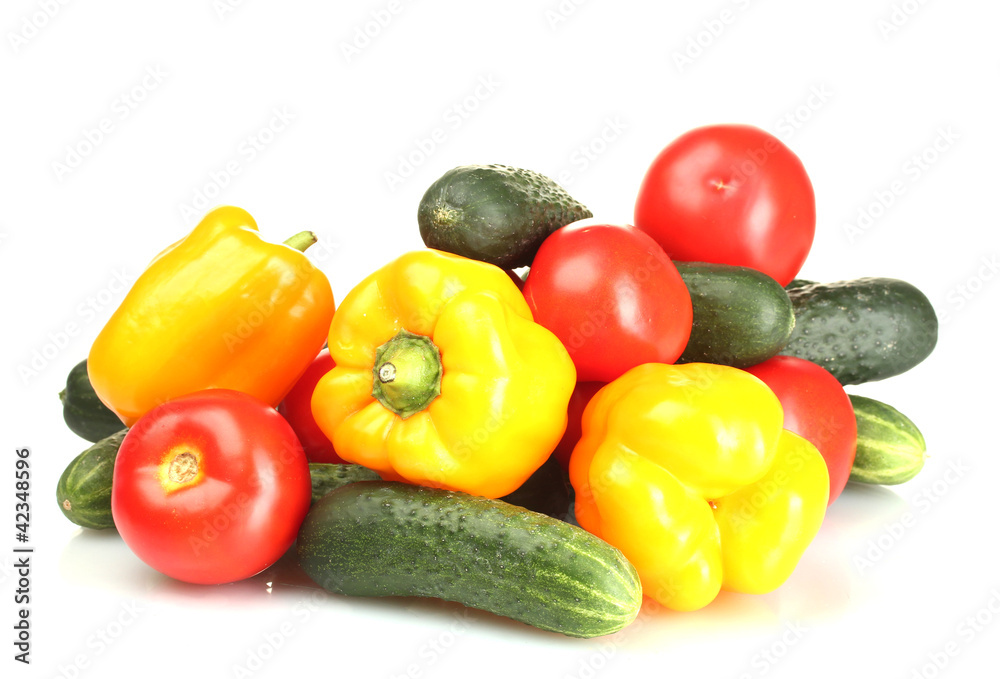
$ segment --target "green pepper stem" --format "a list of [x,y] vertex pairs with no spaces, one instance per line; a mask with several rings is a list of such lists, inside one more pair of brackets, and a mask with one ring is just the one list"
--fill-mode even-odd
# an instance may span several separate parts
[[284,241],[284,244],[297,250],[303,252],[309,247],[318,241],[317,236],[311,231],[306,230],[296,234]]
[[407,418],[425,409],[441,392],[441,380],[443,371],[439,349],[429,337],[400,330],[395,336],[377,349],[372,373],[373,379],[372,395],[385,407],[403,419]]

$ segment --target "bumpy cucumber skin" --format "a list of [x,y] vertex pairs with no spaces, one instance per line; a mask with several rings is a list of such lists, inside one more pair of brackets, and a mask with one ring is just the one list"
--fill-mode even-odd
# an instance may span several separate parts
[[551,179],[534,171],[494,164],[459,166],[448,171],[427,189],[418,206],[418,222],[421,236],[428,247],[457,254],[511,269],[529,265],[544,239],[557,229],[579,219],[591,217],[592,213]]
[[116,456],[128,430],[123,429],[95,443],[80,454],[69,464],[62,474],[57,484],[57,499],[61,510],[68,519],[79,526],[92,529],[114,528],[111,507],[111,494],[113,474]]
[[693,312],[693,321],[690,339],[677,363],[704,362],[745,368],[772,358],[786,344],[792,332],[795,320],[791,302],[785,289],[768,275],[748,267],[695,262],[674,262],[691,296]]
[[858,435],[857,452],[848,481],[868,484],[891,485],[903,483],[915,477],[923,467],[926,456],[926,445],[923,435],[912,421],[892,406],[870,398],[854,395],[849,395],[856,416]]
[[87,363],[86,359],[75,365],[68,375],[65,388],[59,395],[63,408],[63,417],[68,427],[77,435],[93,443],[100,441],[124,428],[122,421],[97,396],[90,382],[87,372]]
[[315,582],[331,592],[356,596],[411,596],[439,598],[505,616],[539,628],[576,637],[593,637],[613,633],[628,625],[637,616],[642,597],[638,574],[621,552],[584,530],[553,518],[499,501],[461,493],[391,482],[363,482],[347,485],[326,495],[309,512],[298,534],[297,551],[300,565]]
[[381,480],[380,476],[374,471],[360,465],[352,464],[324,463],[309,463],[309,469],[312,489],[311,502],[315,503],[328,493],[347,484],[362,481],[374,481]]
[[886,278],[861,278],[853,280],[803,286],[788,291],[795,313],[795,326],[788,342],[780,353],[807,359],[824,367],[844,385],[857,384],[880,380],[905,372],[925,359],[937,343],[938,321],[931,303],[919,289],[904,281]]
[[799,288],[807,286],[816,284],[816,282],[806,279],[796,278],[791,281],[785,286],[785,290],[788,291]]

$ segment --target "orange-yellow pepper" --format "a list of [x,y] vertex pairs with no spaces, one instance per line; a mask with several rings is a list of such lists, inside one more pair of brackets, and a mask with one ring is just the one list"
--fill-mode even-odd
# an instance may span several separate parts
[[565,430],[568,401],[575,385],[575,368],[565,348],[551,332],[534,322],[522,294],[504,271],[489,264],[430,249],[407,253],[369,276],[346,295],[331,324],[328,345],[336,366],[319,381],[312,396],[312,414],[341,457],[377,471],[384,478],[497,498],[515,490],[546,460]]
[[570,458],[570,478],[576,492],[576,516],[581,526],[619,548],[638,570],[645,594],[672,610],[694,610],[709,604],[722,589],[759,594],[775,589],[787,579],[819,529],[826,511],[829,483],[826,465],[814,445],[783,428],[781,403],[763,382],[743,371],[726,366],[696,363],[681,365],[647,364],[634,368],[596,393],[584,412],[581,438]]
[[189,235],[165,249],[145,269],[95,340],[88,358],[88,373],[97,396],[129,426],[151,408],[176,397],[207,388],[227,388],[247,393],[276,406],[321,349],[334,312],[334,299],[328,279],[300,251],[316,240],[314,235],[306,231],[279,245],[261,240],[254,219],[238,207],[220,207],[207,214]]

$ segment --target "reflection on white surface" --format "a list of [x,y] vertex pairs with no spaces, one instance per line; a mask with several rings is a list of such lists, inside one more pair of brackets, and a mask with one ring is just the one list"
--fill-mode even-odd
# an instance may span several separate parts
[[[777,590],[764,596],[724,592],[703,610],[682,613],[666,610],[647,599],[635,623],[611,637],[618,648],[650,651],[704,637],[744,633],[779,627],[787,620],[810,625],[838,619],[849,607],[862,604],[869,581],[852,561],[852,555],[863,553],[865,543],[881,526],[898,518],[909,505],[890,488],[850,485],[829,510],[823,527],[789,580]],[[202,607],[223,606],[228,610],[253,610],[274,600],[289,602],[315,600],[321,605],[346,597],[325,594],[298,567],[292,550],[266,571],[237,583],[210,586],[185,584],[158,573],[133,556],[115,531],[80,530],[65,544],[60,561],[60,574],[74,586],[111,589],[117,597],[134,597],[165,604]],[[450,625],[456,615],[476,620],[480,628],[493,627],[510,634],[547,637],[552,635],[486,612],[472,610],[455,603],[402,597],[391,599],[351,599],[351,607],[376,613],[379,618],[419,618],[428,630]]]
[[[183,632],[190,657],[174,658],[167,666],[219,676],[284,677],[290,672],[310,672],[331,655],[353,658],[354,668],[366,667],[366,673],[351,676],[398,677],[468,676],[470,668],[496,667],[517,668],[528,676],[579,677],[618,677],[654,666],[684,668],[683,676],[700,667],[706,677],[804,676],[798,663],[816,658],[816,646],[838,645],[837,638],[853,638],[872,610],[885,610],[886,580],[899,579],[900,566],[891,554],[871,572],[861,573],[851,560],[884,527],[912,508],[897,492],[884,488],[849,486],[828,512],[826,522],[787,583],[768,595],[724,593],[703,610],[682,613],[663,610],[648,598],[635,622],[616,634],[594,639],[572,639],[452,602],[417,598],[355,598],[329,594],[315,586],[296,565],[293,551],[259,575],[234,584],[210,586],[184,584],[156,573],[132,554],[114,531],[77,530],[65,543],[58,562],[68,599],[108,602],[108,609],[86,624],[70,623],[66,650],[52,657],[52,677],[79,659],[102,671],[89,676],[123,676],[138,660],[161,652],[160,638]],[[129,606],[141,611],[135,623],[121,632],[118,619]],[[122,636],[106,649],[94,640],[110,628]],[[901,658],[911,654],[890,646],[890,651]]]

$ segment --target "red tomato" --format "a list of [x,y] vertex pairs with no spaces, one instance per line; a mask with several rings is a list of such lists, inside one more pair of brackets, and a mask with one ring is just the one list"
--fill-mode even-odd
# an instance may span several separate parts
[[582,416],[586,406],[594,395],[605,385],[601,382],[578,382],[570,398],[568,405],[568,417],[567,426],[563,436],[553,452],[553,455],[563,468],[568,470],[571,453],[582,435]]
[[813,443],[822,455],[828,467],[830,482],[829,504],[838,497],[847,483],[855,457],[857,440],[857,424],[850,399],[837,379],[821,366],[804,359],[788,356],[776,356],[746,370],[766,383],[777,396],[784,410],[784,427]]
[[631,368],[647,362],[672,363],[682,354],[689,337],[692,324],[692,307],[689,293],[675,266],[653,239],[633,226],[604,224],[591,220],[581,220],[557,230],[544,241],[533,260],[523,291],[535,321],[552,331],[565,345],[576,366],[578,380],[610,382]]
[[112,514],[117,529],[130,549],[148,565],[175,579],[197,584],[219,584],[247,578],[273,564],[292,544],[311,502],[311,482],[306,458],[292,428],[272,407],[253,397],[233,390],[211,389],[184,396],[154,408],[136,422],[123,441],[115,463],[112,491]]
[[336,365],[327,348],[317,356],[278,406],[278,412],[288,421],[301,443],[309,462],[318,463],[344,463],[345,461],[337,455],[332,444],[316,423],[311,410],[311,398],[316,385],[320,379]]
[[761,129],[744,125],[714,125],[691,130],[668,145],[655,159],[643,179],[635,207],[635,225],[653,236],[672,259],[679,261],[697,261],[747,266],[768,274],[784,286],[798,273],[811,247],[815,229],[815,202],[813,188],[800,160],[778,139]]

